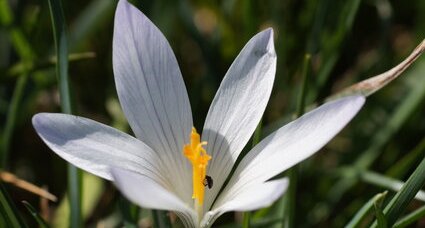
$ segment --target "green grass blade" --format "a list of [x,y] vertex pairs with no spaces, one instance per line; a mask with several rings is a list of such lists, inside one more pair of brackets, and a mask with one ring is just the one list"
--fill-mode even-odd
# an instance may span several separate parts
[[154,227],[163,228],[170,228],[171,226],[171,224],[168,216],[166,211],[156,210],[152,210],[152,218],[153,216]]
[[0,215],[3,217],[6,227],[18,228],[23,227],[27,227],[27,226],[22,218],[19,214],[18,210],[9,197],[3,185],[3,184],[0,183]]
[[340,52],[342,46],[345,38],[350,32],[353,26],[355,17],[357,14],[361,1],[362,0],[351,0],[346,2],[344,6],[341,10],[339,23],[337,29],[334,34],[332,41],[327,42],[330,46],[324,50],[323,58],[325,61],[321,67],[317,76],[317,83],[316,88],[311,91],[310,95],[314,100],[319,92],[323,87],[327,81],[339,58],[341,53]]
[[[255,131],[254,132],[252,140],[252,148],[253,148],[260,142],[261,138],[262,125],[262,121],[261,119]],[[247,228],[251,226],[251,212],[248,211],[243,213],[243,222],[242,227]]]
[[388,222],[388,226],[392,226],[402,214],[407,206],[410,202],[424,185],[425,183],[425,157],[403,186],[401,190],[396,194],[390,202],[385,208],[384,212]]
[[1,140],[1,158],[0,156],[1,161],[0,163],[1,167],[6,167],[9,155],[10,143],[12,137],[13,131],[15,127],[17,114],[19,110],[19,106],[22,100],[24,91],[28,80],[28,74],[22,74],[18,79],[14,89],[11,102],[8,108],[7,120],[4,129],[3,136]]
[[248,228],[251,227],[251,221],[250,216],[251,218],[251,213],[249,212],[244,212],[243,215],[242,227],[244,228]]
[[15,126],[16,118],[17,114],[19,110],[19,106],[22,100],[24,88],[25,88],[27,83],[28,73],[27,66],[32,64],[32,61],[34,57],[34,53],[28,41],[23,34],[20,28],[13,25],[14,16],[9,4],[7,0],[0,0],[0,25],[8,28],[9,36],[15,50],[21,59],[24,64],[24,69],[15,86],[15,87],[11,102],[8,109],[8,113],[6,119],[6,124],[4,128],[3,136],[1,140],[0,151],[0,166],[5,167],[8,160],[9,151],[10,143]]
[[68,75],[68,44],[66,30],[65,19],[63,14],[62,5],[60,0],[48,0],[51,14],[54,35],[55,45],[57,57],[57,73],[59,78],[59,82],[61,107],[64,113],[72,114],[71,96]]
[[[283,204],[285,208],[283,211],[284,212],[283,221],[284,227],[289,227],[287,228],[295,227],[296,203],[296,196],[298,177],[298,164],[289,170],[289,177],[290,183],[287,191],[285,195],[285,204]],[[302,82],[298,102],[297,104],[296,117],[300,116],[304,113],[305,109],[305,101],[307,90],[307,83],[310,69],[311,59],[310,54],[306,54],[304,58],[303,66],[302,71]]]
[[401,159],[396,162],[387,172],[387,175],[390,176],[400,177],[406,175],[406,172],[409,170],[404,167],[414,167],[416,164],[420,159],[421,158],[425,156],[425,136],[421,141],[414,149]]
[[81,44],[86,41],[88,36],[93,34],[93,32],[97,30],[95,28],[101,27],[103,23],[110,22],[110,19],[113,14],[117,1],[94,0],[89,2],[87,6],[73,23],[73,26],[70,27],[69,44],[69,50],[76,50],[80,49]]
[[37,222],[39,226],[39,227],[44,228],[48,228],[49,226],[46,222],[38,213],[33,206],[26,201],[22,201],[22,202],[26,208]]
[[[37,61],[29,67],[25,62],[19,62],[10,67],[7,71],[7,76],[11,76],[14,77],[21,75],[25,73],[29,73],[30,74],[39,71],[45,70],[49,71],[52,66],[56,65],[57,61],[57,57],[56,56],[52,56],[52,57],[47,58]],[[96,57],[95,53],[91,52],[84,52],[80,53],[73,53],[69,54],[68,58],[69,62],[79,61],[94,58]]]
[[304,57],[304,59],[302,71],[302,82],[300,94],[299,93],[297,105],[296,116],[299,117],[304,114],[305,110],[306,97],[307,93],[307,88],[309,77],[311,65],[311,56],[310,54],[306,54]]
[[123,222],[128,225],[132,224],[132,225],[136,227],[138,223],[139,219],[140,209],[137,205],[132,204],[132,203],[122,196],[121,195],[118,201],[119,209],[119,210],[123,218]]
[[70,206],[70,227],[74,228],[81,227],[82,223],[83,223],[82,218],[81,205],[82,179],[82,175],[80,170],[76,167],[70,164],[69,163],[67,168],[68,176],[68,187]]
[[9,8],[9,4],[7,0],[0,0],[0,22],[4,25],[9,25],[11,24],[13,20],[13,16]]
[[[81,209],[82,217],[83,221],[91,216],[96,208],[101,198],[102,193],[105,191],[104,183],[101,178],[85,172],[82,172],[82,186],[85,186],[82,189],[82,200]],[[70,228],[70,203],[68,194],[66,194],[56,209],[54,217],[52,219],[52,227],[59,228]]]
[[250,0],[244,0],[242,4],[244,28],[245,35],[245,39],[249,39],[256,32],[257,28],[257,18],[255,15],[255,9],[256,1]]
[[[48,0],[52,21],[54,36],[57,59],[57,72],[59,79],[60,98],[62,111],[65,113],[72,114],[71,96],[70,87],[68,79],[68,44],[66,32],[66,25],[62,7],[61,0]],[[68,164],[68,189],[70,200],[70,227],[74,228],[82,226],[81,203],[81,184],[82,180],[81,173],[77,168],[70,164]]]
[[[401,190],[402,187],[405,183],[396,179],[385,176],[374,172],[368,171],[362,171],[360,174],[360,178],[364,181],[368,183],[382,187],[396,192]],[[416,194],[415,199],[425,202],[425,193],[424,191],[420,191]]]
[[423,206],[402,218],[395,224],[394,223],[394,228],[403,228],[408,226],[425,216],[425,206]]
[[382,208],[383,201],[385,197],[386,193],[386,192],[383,194],[381,194],[376,197],[373,204],[374,206],[375,214],[378,228],[387,228],[387,221],[384,215]]
[[280,224],[283,218],[271,218],[269,219],[262,219],[258,221],[254,222],[249,226],[252,228],[258,228],[271,227],[275,225]]
[[353,228],[360,227],[365,218],[367,217],[372,210],[377,199],[378,199],[385,196],[387,193],[388,192],[384,192],[378,194],[373,197],[368,201],[360,208],[349,222],[345,226],[345,228]]

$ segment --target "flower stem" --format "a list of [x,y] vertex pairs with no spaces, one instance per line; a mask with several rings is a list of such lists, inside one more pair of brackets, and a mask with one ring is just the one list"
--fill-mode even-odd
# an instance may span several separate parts
[[[295,227],[294,224],[296,208],[295,209],[296,193],[296,189],[298,181],[298,164],[290,169],[288,175],[290,182],[287,192],[285,196],[286,197],[285,202],[284,217],[283,215],[284,220],[283,227],[290,228]],[[307,83],[310,66],[310,62],[311,58],[310,54],[305,54],[302,72],[302,82],[300,94],[297,105],[296,117],[300,117],[304,113],[305,107],[305,100],[307,88]]]

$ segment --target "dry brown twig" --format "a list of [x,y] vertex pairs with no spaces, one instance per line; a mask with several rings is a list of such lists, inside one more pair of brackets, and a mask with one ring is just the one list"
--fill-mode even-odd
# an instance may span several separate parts
[[20,188],[40,196],[49,200],[55,202],[57,201],[57,197],[40,187],[21,179],[13,174],[5,171],[0,171],[0,179],[5,182],[16,186]]

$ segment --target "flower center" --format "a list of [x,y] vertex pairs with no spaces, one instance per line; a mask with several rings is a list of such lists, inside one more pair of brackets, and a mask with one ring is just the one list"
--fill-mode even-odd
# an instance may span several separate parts
[[185,145],[183,149],[184,156],[190,161],[192,165],[193,175],[193,193],[192,198],[195,199],[195,204],[203,205],[204,195],[206,174],[206,170],[208,162],[211,158],[206,151],[202,146],[206,145],[207,143],[206,141],[202,142],[200,140],[200,136],[197,132],[193,126],[190,138],[190,144]]

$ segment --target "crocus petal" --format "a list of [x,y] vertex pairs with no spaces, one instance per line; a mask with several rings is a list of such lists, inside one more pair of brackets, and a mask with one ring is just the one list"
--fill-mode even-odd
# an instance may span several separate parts
[[206,209],[211,204],[231,170],[238,156],[253,133],[260,120],[269,99],[273,84],[276,67],[276,58],[273,41],[273,29],[268,29],[254,36],[246,45],[231,66],[222,82],[212,103],[207,116],[202,135],[202,140],[207,142],[206,151],[212,155],[212,159],[210,163],[208,173],[214,180],[214,184],[213,188],[206,192]]
[[187,227],[194,227],[197,223],[197,219],[194,211],[190,208],[175,195],[171,192],[152,179],[147,176],[140,175],[136,173],[122,169],[116,168],[112,168],[111,171],[114,181],[114,183],[121,193],[131,201],[142,207],[147,208],[163,210],[174,211],[178,214]]
[[365,98],[361,96],[354,96],[344,98],[331,102],[325,104],[294,121],[284,126],[264,139],[246,155],[238,166],[227,186],[220,197],[229,198],[242,192],[248,187],[265,181],[309,157],[320,149],[338,133],[355,115],[360,109],[365,102]]
[[189,142],[192,125],[192,115],[187,93],[176,59],[166,39],[154,24],[141,12],[125,0],[121,0],[118,4],[115,17],[113,44],[113,63],[116,86],[121,105],[130,125],[136,136],[158,153],[162,160],[166,162],[165,167],[170,175],[168,179],[177,183],[175,187],[181,196],[185,195],[189,201],[191,196],[190,165],[182,155],[182,149],[185,143]]
[[111,180],[112,178],[109,168],[114,166],[132,170],[136,172],[154,177],[164,185],[168,184],[162,177],[161,172],[158,168],[158,157],[149,147],[140,141],[130,136],[115,129],[89,119],[66,114],[46,113],[41,113],[34,116],[32,120],[33,125],[38,134],[47,145],[56,153],[65,160],[82,169],[106,179]]
[[243,189],[239,194],[232,197],[219,197],[215,205],[220,205],[217,207],[215,207],[205,215],[201,223],[203,227],[207,227],[211,225],[218,217],[224,213],[231,211],[250,211],[269,206],[283,194],[287,188],[289,179],[285,178],[280,179],[254,185]]

